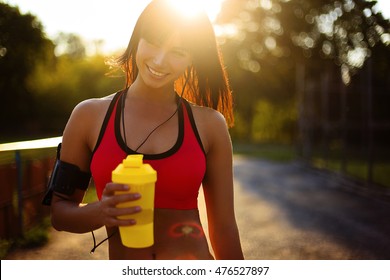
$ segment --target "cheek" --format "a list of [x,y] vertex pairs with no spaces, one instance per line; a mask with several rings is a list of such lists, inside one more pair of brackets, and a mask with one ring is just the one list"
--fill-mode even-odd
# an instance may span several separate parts
[[184,72],[187,68],[188,67],[191,65],[191,61],[187,59],[175,59],[177,60],[173,60],[171,64],[176,70],[176,71],[180,72]]
[[136,62],[137,66],[140,66],[140,62],[145,59],[146,56],[145,51],[139,48],[137,51],[136,55],[135,59],[136,57]]

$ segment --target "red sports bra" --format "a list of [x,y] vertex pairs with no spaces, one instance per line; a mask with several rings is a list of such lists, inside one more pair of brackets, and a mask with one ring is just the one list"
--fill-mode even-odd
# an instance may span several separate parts
[[[190,105],[186,100],[181,99],[178,110],[179,122],[179,134],[176,142],[170,150],[160,154],[144,154],[144,163],[150,164],[157,172],[157,178],[155,194],[155,208],[188,209],[196,209],[198,193],[206,170],[206,156],[195,124]],[[96,189],[98,198],[101,199],[102,193],[107,183],[111,182],[111,173],[116,167],[127,155],[126,151],[130,154],[135,154],[135,152],[128,148],[123,140],[120,132],[121,106],[118,106],[121,100],[122,92],[118,92],[114,97],[108,109],[102,126],[96,146],[93,152],[90,168]]]

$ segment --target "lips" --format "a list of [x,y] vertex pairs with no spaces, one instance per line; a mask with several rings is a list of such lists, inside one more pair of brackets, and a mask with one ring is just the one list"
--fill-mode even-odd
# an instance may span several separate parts
[[168,75],[167,73],[160,72],[154,69],[149,66],[147,66],[148,69],[150,73],[159,78],[162,78]]

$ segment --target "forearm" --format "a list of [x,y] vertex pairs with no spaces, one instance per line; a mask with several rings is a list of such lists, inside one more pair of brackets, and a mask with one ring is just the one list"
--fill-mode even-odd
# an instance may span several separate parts
[[99,213],[99,202],[95,202],[87,204],[78,204],[74,202],[65,200],[58,200],[52,208],[52,212],[51,219],[53,227],[58,230],[62,231],[66,231],[76,233],[83,233],[92,231],[97,229],[103,226]]
[[222,229],[211,228],[210,233],[210,238],[211,244],[213,248],[216,259],[223,260],[241,260],[244,258],[243,256],[238,230],[236,225],[231,225]]

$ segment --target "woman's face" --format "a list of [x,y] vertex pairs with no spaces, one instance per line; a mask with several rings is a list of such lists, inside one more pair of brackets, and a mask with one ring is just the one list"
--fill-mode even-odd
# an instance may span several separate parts
[[155,40],[149,40],[142,38],[139,42],[136,57],[136,63],[139,71],[136,79],[140,79],[148,86],[155,89],[173,86],[174,82],[183,74],[187,67],[191,65],[192,61],[190,53],[183,47],[181,40],[178,34],[174,34],[162,42]]

